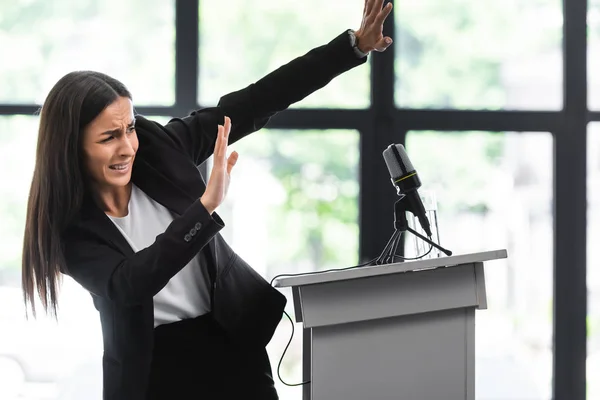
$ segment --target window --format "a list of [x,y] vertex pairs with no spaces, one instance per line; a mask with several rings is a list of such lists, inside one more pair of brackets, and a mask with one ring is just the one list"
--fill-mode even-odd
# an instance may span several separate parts
[[27,200],[35,161],[35,152],[37,140],[38,118],[25,116],[0,116],[0,183],[0,218],[1,222],[0,227],[0,274],[3,274],[3,280],[10,283],[20,282],[20,265],[23,233]]
[[588,136],[587,140],[588,148],[588,168],[587,191],[588,204],[587,229],[587,258],[588,272],[587,276],[588,298],[588,315],[587,319],[588,339],[587,375],[588,389],[588,399],[600,398],[600,385],[597,378],[600,373],[600,268],[600,258],[596,247],[600,239],[600,123],[594,122],[588,125]]
[[469,0],[432,1],[402,0],[396,3],[396,105],[407,108],[513,109],[558,110],[562,108],[562,2],[555,0],[474,1]]
[[600,76],[597,72],[600,67],[600,1],[596,0],[588,0],[588,15],[587,17],[588,31],[587,64],[588,72],[588,108],[594,110],[600,109]]
[[[585,17],[578,1],[526,0],[481,2],[464,0],[434,1],[399,0],[395,2],[394,59],[361,66],[332,80],[327,86],[292,107],[305,109],[300,122],[296,113],[278,116],[277,130],[262,130],[232,147],[241,153],[229,196],[219,212],[228,224],[223,232],[228,242],[268,280],[278,273],[354,265],[358,257],[358,214],[368,221],[378,221],[383,200],[378,197],[360,210],[358,181],[376,182],[377,177],[367,160],[381,160],[381,150],[370,144],[393,142],[395,133],[388,127],[456,129],[441,126],[422,109],[451,109],[446,124],[461,122],[458,129],[515,129],[548,130],[549,121],[561,121],[571,128],[585,104],[578,101],[563,105],[563,91],[580,78],[575,67],[563,81],[563,62],[572,67],[588,61],[588,108],[598,111],[600,103],[597,87],[600,0],[590,0],[587,18],[588,58],[578,59],[584,49]],[[88,68],[105,72],[124,82],[132,92],[136,109],[143,115],[178,115],[197,107],[214,105],[223,94],[245,87],[273,70],[360,23],[363,0],[307,1],[234,0],[224,3],[213,1],[82,1],[0,0],[0,48],[6,62],[0,64],[0,291],[0,398],[11,400],[100,400],[102,340],[98,317],[88,293],[66,278],[59,324],[47,319],[25,322],[19,285],[23,222],[34,156],[38,120],[34,112],[54,83],[68,71]],[[486,269],[489,309],[477,313],[477,398],[483,400],[550,399],[552,384],[558,393],[583,393],[583,379],[571,372],[572,363],[558,362],[552,383],[552,304],[582,312],[582,305],[565,296],[552,297],[553,237],[551,174],[555,164],[566,165],[585,150],[579,140],[570,151],[556,153],[549,133],[435,132],[409,132],[408,151],[427,188],[437,194],[441,243],[457,253],[507,247],[510,258],[489,263]],[[600,385],[594,379],[600,370],[600,283],[594,246],[600,231],[596,205],[597,157],[600,146],[597,122],[590,124],[588,135],[588,219],[587,224],[588,296],[588,398],[600,398]],[[198,92],[197,98],[174,104],[176,98],[187,98],[175,86],[175,10],[199,16],[199,26],[188,26],[189,20],[179,20],[183,32],[198,32],[200,47],[183,38],[179,48],[199,60],[199,76],[185,82]],[[282,365],[282,377],[290,383],[301,382],[301,325],[297,324],[296,334]],[[555,321],[565,335],[557,337],[561,355],[575,354],[580,365],[581,336],[572,341],[570,334],[582,334],[578,327]],[[348,127],[354,120],[369,141],[359,156],[359,133],[353,130],[291,131],[284,128],[314,128],[313,115],[331,127]],[[291,331],[285,318],[269,347],[274,373]],[[302,387],[286,387],[275,377],[282,400],[301,399]],[[575,246],[568,229],[555,232],[560,248]],[[475,119],[466,121],[463,109],[525,111],[514,113],[475,113]],[[373,95],[383,108],[338,114],[335,109],[366,109]],[[394,61],[395,83],[368,78],[381,75],[391,68]],[[563,58],[563,29],[577,39],[564,42],[575,57]],[[569,226],[577,238],[586,227],[576,218]],[[394,84],[395,98],[380,97],[386,86]],[[243,222],[251,217],[263,222],[254,231]],[[568,262],[553,266],[562,272],[581,266]],[[15,350],[28,357],[35,370],[15,358]],[[569,203],[560,202],[556,214],[570,215]],[[369,225],[363,233],[377,236],[377,229]],[[367,244],[363,257],[373,257]],[[150,117],[164,124],[168,117]],[[555,111],[541,115],[530,110]],[[575,113],[563,112],[566,105]]]
[[5,62],[0,63],[0,103],[42,103],[45,96],[55,82],[67,73],[76,70],[91,69],[106,73],[126,84],[132,93],[137,105],[168,105],[174,103],[174,1],[127,1],[109,0],[100,2],[92,1],[74,3],[67,0],[51,1],[29,0],[13,2],[2,1],[2,17],[0,21],[0,46]]
[[552,364],[552,308],[553,256],[552,235],[553,229],[552,206],[552,135],[545,133],[437,132],[410,132],[407,137],[407,151],[423,183],[422,189],[435,191],[438,203],[438,220],[441,245],[458,254],[507,248],[508,258],[485,263],[488,310],[476,311],[476,398],[481,400],[504,399],[544,400],[551,398]]
[[[318,46],[326,44],[347,29],[359,29],[363,0],[331,1],[309,0],[301,2],[290,0],[233,0],[225,2],[200,1],[200,49],[199,104],[214,105],[226,93],[243,88],[284,64]],[[369,67],[368,63],[336,78],[325,88],[294,105],[293,108],[363,108],[369,106]]]

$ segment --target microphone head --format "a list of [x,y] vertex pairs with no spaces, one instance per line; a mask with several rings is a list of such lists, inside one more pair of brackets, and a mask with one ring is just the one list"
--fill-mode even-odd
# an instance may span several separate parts
[[392,144],[383,151],[383,157],[389,172],[393,185],[396,186],[398,194],[404,194],[418,189],[421,185],[421,181],[408,156],[403,145],[399,144]]
[[383,157],[391,177],[394,181],[397,179],[415,171],[415,170],[402,144],[390,144],[383,152]]

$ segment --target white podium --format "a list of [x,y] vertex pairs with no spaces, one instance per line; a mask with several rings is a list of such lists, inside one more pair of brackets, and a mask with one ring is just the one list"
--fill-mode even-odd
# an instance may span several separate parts
[[292,287],[296,322],[303,322],[303,380],[312,382],[304,387],[304,400],[475,400],[475,309],[487,309],[483,262],[507,257],[506,249],[477,253],[320,273],[312,273],[291,277],[282,277],[275,280],[274,287]]

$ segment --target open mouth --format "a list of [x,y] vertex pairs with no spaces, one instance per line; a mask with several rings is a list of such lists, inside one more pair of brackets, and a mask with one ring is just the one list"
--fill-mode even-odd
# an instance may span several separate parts
[[119,172],[123,172],[128,170],[131,163],[130,162],[126,162],[128,163],[114,164],[109,166],[109,169],[114,170]]

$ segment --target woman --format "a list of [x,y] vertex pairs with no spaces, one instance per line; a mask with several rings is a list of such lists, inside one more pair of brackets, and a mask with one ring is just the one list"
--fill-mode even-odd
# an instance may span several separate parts
[[[382,35],[383,24],[391,9],[391,3],[382,8],[383,0],[366,0],[360,30],[345,32],[326,45],[314,49],[244,89],[222,97],[217,107],[199,110],[184,118],[175,118],[164,126],[133,114],[132,96],[123,84],[103,74],[89,71],[69,73],[52,88],[42,107],[36,161],[28,205],[23,256],[23,286],[25,299],[35,313],[34,297],[38,294],[46,311],[56,312],[56,299],[60,274],[67,274],[89,291],[100,316],[103,333],[103,390],[105,399],[143,399],[232,398],[278,399],[265,347],[282,315],[286,299],[259,276],[218,235],[224,224],[215,211],[226,197],[231,171],[239,157],[235,151],[227,158],[227,145],[265,126],[271,116],[326,85],[334,77],[365,62],[367,52],[386,50],[392,40]],[[196,168],[214,153],[214,167],[206,184]]]

